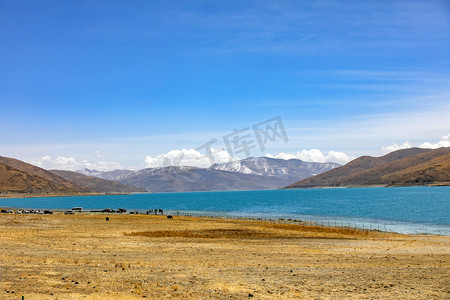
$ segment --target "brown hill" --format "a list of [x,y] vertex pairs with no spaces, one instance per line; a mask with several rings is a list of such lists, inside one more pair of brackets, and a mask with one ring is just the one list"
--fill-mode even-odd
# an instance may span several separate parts
[[400,175],[397,179],[393,180],[390,186],[405,186],[424,185],[428,184],[441,185],[450,185],[450,154],[445,156],[441,157],[430,162],[430,164],[426,164],[415,170],[411,172]]
[[[297,182],[286,187],[287,188],[335,187],[358,186],[374,186],[381,185],[383,186],[392,185],[400,186],[407,185],[441,184],[444,182],[450,182],[450,174],[444,166],[448,163],[450,148],[430,149],[411,148],[396,151],[381,157],[374,157],[364,156],[356,159],[343,166],[318,175]],[[424,173],[428,176],[426,181],[423,179]]]
[[76,191],[85,192],[90,192],[91,190],[85,188],[77,185],[76,184],[65,179],[51,172],[41,168],[24,162],[16,159],[5,157],[0,156],[0,162],[13,168],[24,172],[33,175],[35,175],[59,185],[65,186],[67,189]]
[[42,194],[59,194],[72,193],[76,192],[76,191],[43,178],[11,167],[5,164],[0,163],[0,191],[2,194],[7,193],[19,193]]
[[140,188],[118,182],[85,175],[75,172],[60,170],[51,170],[51,172],[67,180],[87,189],[92,190],[103,193],[124,193],[143,192],[147,192],[147,190],[143,188]]

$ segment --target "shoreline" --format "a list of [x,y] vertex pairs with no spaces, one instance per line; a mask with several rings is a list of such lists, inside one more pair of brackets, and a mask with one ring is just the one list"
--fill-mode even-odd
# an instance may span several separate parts
[[[163,213],[156,213],[140,209],[132,209],[128,208],[123,212],[119,212],[117,208],[110,211],[102,211],[105,209],[111,210],[111,208],[102,208],[86,209],[86,208],[81,211],[73,211],[77,215],[82,215],[125,216],[130,214],[146,216],[150,215],[167,216],[208,218],[213,219],[244,221],[252,221],[285,224],[291,224],[307,226],[314,226],[326,228],[334,228],[349,229],[361,231],[369,231],[408,235],[425,235],[450,236],[450,226],[443,224],[435,224],[417,223],[372,219],[332,216],[304,216],[296,215],[281,216],[254,214],[230,214],[226,212],[209,211],[189,210],[182,210],[162,209]],[[52,208],[32,207],[0,206],[1,211],[0,215],[7,215],[11,209],[15,215],[17,210],[19,215],[24,211],[37,210],[43,212],[44,210],[51,211],[57,214],[63,214],[67,211],[72,211],[72,208]]]
[[450,182],[437,182],[432,184],[412,185],[392,185],[386,184],[364,185],[360,185],[338,186],[314,186],[300,187],[302,186],[296,187],[288,187],[280,188],[280,190],[290,190],[301,189],[299,190],[306,189],[304,190],[311,189],[335,189],[356,188],[392,188],[413,187],[435,187],[450,186]]
[[243,299],[251,295],[259,299],[292,298],[445,298],[450,291],[446,281],[448,275],[450,236],[410,235],[264,222],[256,220],[231,220],[210,218],[175,216],[170,220],[166,216],[92,213],[67,215],[58,212],[52,215],[30,215],[0,214],[0,231],[2,238],[0,253],[2,271],[0,297],[4,299],[16,299],[23,295],[25,299],[74,298],[100,299],[175,298],[197,299],[226,298]]
[[[450,226],[443,224],[434,224],[393,221],[378,219],[370,219],[358,217],[327,216],[299,215],[284,215],[280,216],[270,215],[262,215],[257,213],[237,214],[231,214],[226,212],[191,210],[183,210],[163,209],[163,214],[159,212],[157,216],[165,216],[170,215],[180,217],[193,217],[242,221],[254,221],[285,224],[292,224],[308,226],[315,226],[327,228],[333,228],[352,229],[362,231],[372,231],[408,235],[425,235],[450,236]],[[118,208],[111,211],[101,211],[105,209],[112,210],[109,206],[108,208],[85,208],[81,211],[73,211],[78,215],[102,215],[106,216],[125,215],[131,214],[136,215],[155,215],[154,211],[146,214],[147,210],[126,208],[124,212],[119,212]],[[73,209],[71,208],[53,208],[31,207],[3,206],[0,205],[0,209],[4,212],[0,214],[7,214],[5,211],[42,210],[40,211],[48,210],[60,214]]]
[[33,198],[58,197],[86,196],[95,196],[122,195],[145,194],[157,194],[180,193],[221,192],[232,192],[255,191],[297,190],[322,189],[336,189],[359,188],[392,188],[415,187],[441,187],[450,186],[450,183],[446,182],[438,182],[438,183],[422,185],[386,185],[382,184],[378,185],[363,185],[341,186],[322,186],[300,187],[281,187],[283,188],[264,190],[266,189],[258,190],[242,190],[204,191],[170,192],[143,192],[121,193],[103,193],[99,192],[87,193],[77,193],[69,194],[65,193],[57,194],[59,193],[49,194],[41,194],[37,193],[33,194],[27,193],[20,193],[0,192],[0,199],[4,198],[9,199]]

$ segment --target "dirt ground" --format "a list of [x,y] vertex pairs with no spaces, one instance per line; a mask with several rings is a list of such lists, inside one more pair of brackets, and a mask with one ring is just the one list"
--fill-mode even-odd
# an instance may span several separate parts
[[68,299],[135,299],[140,298],[163,299],[295,299],[347,299],[351,298],[440,299],[450,299],[450,236],[407,235],[260,222],[174,216],[174,220],[152,215],[81,214],[67,215],[57,213],[52,215],[26,215],[0,214],[0,299]]

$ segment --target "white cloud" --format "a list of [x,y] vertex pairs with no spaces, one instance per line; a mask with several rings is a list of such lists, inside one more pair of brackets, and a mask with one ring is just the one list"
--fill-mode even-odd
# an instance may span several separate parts
[[399,145],[396,143],[393,144],[393,145],[385,147],[382,147],[382,151],[385,153],[387,153],[402,149],[410,148],[412,147],[410,143],[407,141]]
[[59,156],[53,159],[50,155],[46,155],[38,159],[31,159],[30,162],[32,164],[45,169],[50,169],[69,170],[74,171],[86,168],[90,169],[94,169],[102,171],[108,171],[122,168],[119,162],[105,161],[90,162],[86,160],[78,161],[73,157],[69,157]]
[[[425,148],[436,149],[442,147],[450,147],[450,134],[449,134],[441,137],[441,138],[438,142],[434,143],[430,142],[424,142],[422,143],[418,146],[417,147],[421,148]],[[394,144],[390,146],[384,147],[381,149],[383,153],[387,153],[398,150],[403,149],[415,147],[407,141],[399,145],[395,143]]]
[[343,152],[331,151],[330,150],[325,159],[328,162],[335,162],[341,164],[345,164],[354,159],[356,158],[351,156],[350,156]]
[[288,159],[299,159],[308,162],[333,162],[341,164],[345,164],[355,158],[341,152],[333,151],[329,151],[326,155],[318,149],[311,149],[309,150],[302,150],[294,154],[288,153],[284,153],[282,152],[276,155],[266,154],[267,157],[278,158],[287,160]]
[[213,163],[222,163],[227,162],[237,159],[235,158],[233,159],[227,151],[211,148],[211,156],[202,153],[194,149],[172,150],[164,154],[159,155],[155,157],[150,156],[146,156],[144,162],[146,167],[150,168],[172,166],[193,166],[202,168],[209,167]]
[[441,138],[437,143],[433,143],[425,142],[419,145],[419,147],[424,148],[429,148],[434,149],[442,147],[450,147],[450,134],[449,134],[442,137]]

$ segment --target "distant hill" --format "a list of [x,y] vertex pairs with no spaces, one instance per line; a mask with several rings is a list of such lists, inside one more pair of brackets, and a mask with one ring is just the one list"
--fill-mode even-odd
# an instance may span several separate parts
[[135,171],[123,169],[125,170],[122,170],[118,169],[111,171],[104,171],[92,170],[85,168],[86,169],[74,171],[88,176],[92,176],[104,179],[109,180],[119,181],[120,178],[134,172]]
[[285,184],[286,180],[274,177],[253,175],[210,169],[190,167],[184,167],[172,166],[163,168],[152,168],[140,170],[121,177],[120,182],[145,188],[153,192],[178,192],[201,191],[219,191],[242,190],[271,189],[279,188]]
[[105,172],[101,171],[100,171],[93,169],[91,170],[86,168],[81,170],[76,170],[75,172],[88,176],[97,176]]
[[[0,156],[0,165],[1,169],[0,180],[0,192],[4,193],[22,193],[40,195],[53,194],[76,195],[83,193],[119,193],[146,192],[147,190],[143,188],[135,187],[117,182],[94,177],[86,176],[75,172],[55,170],[49,171],[16,159]],[[99,174],[104,172],[97,171]]]
[[0,190],[1,194],[6,194],[10,193],[17,194],[17,193],[22,194],[26,193],[29,194],[67,194],[76,193],[77,191],[62,185],[43,178],[14,168],[0,162]]
[[58,185],[64,186],[69,190],[84,192],[90,192],[90,190],[83,187],[79,186],[74,183],[67,180],[49,171],[33,165],[24,162],[16,159],[5,157],[0,156],[0,162],[13,168],[27,173],[32,175],[37,176],[52,182]]
[[104,193],[123,193],[144,192],[148,191],[144,188],[140,188],[132,186],[118,182],[99,178],[91,176],[87,176],[76,172],[60,170],[51,170],[51,172],[61,177],[82,187],[90,190],[99,192]]
[[411,148],[396,151],[381,157],[376,157],[364,156],[356,159],[341,167],[333,169],[329,171],[316,176],[299,181],[286,187],[287,188],[337,187],[362,186],[397,186],[420,185],[438,185],[442,184],[446,185],[450,183],[450,173],[448,170],[450,148],[431,149]]

